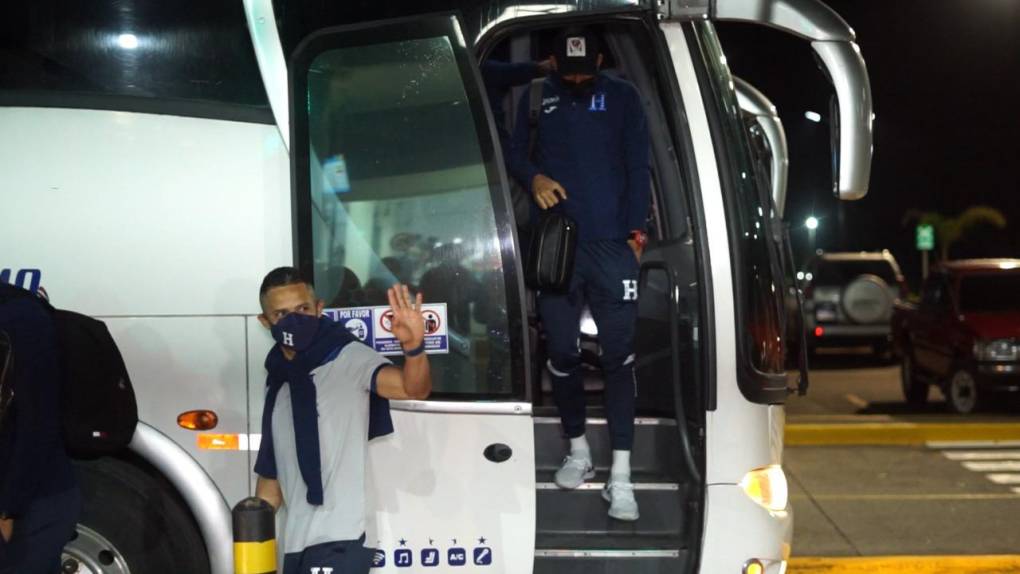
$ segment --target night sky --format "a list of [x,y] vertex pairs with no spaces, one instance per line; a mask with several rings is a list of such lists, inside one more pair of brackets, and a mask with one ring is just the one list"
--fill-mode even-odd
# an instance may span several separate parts
[[1020,256],[1020,142],[1020,0],[828,0],[828,4],[854,27],[869,70],[876,113],[874,158],[869,195],[861,201],[843,202],[843,225],[840,231],[837,202],[831,194],[828,126],[805,120],[804,111],[813,110],[826,117],[832,89],[816,64],[808,43],[769,29],[741,24],[717,25],[732,71],[762,90],[777,105],[789,139],[791,168],[786,214],[799,264],[809,251],[803,220],[812,213],[821,220],[815,246],[829,251],[891,249],[913,286],[920,276],[920,256],[914,247],[914,228],[901,225],[905,211],[912,209],[955,215],[973,205],[987,205],[1003,211],[1009,225],[1003,230],[987,227],[975,230],[951,248],[950,257]]

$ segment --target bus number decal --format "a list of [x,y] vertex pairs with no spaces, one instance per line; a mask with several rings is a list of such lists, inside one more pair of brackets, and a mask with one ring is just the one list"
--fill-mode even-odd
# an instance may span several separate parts
[[[41,281],[41,270],[37,269],[19,269],[15,274],[11,268],[0,269],[0,283],[4,283],[28,290],[34,293],[38,291]],[[13,274],[14,280],[10,280]]]

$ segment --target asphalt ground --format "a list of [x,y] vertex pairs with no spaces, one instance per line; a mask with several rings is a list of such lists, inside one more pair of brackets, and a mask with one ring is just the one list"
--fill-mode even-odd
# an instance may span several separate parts
[[1020,573],[1020,418],[1020,397],[1007,395],[996,401],[992,409],[966,417],[949,412],[938,389],[932,388],[927,405],[912,407],[904,402],[900,389],[898,364],[872,357],[865,349],[824,352],[813,361],[809,395],[791,398],[787,404],[787,446],[784,457],[795,521],[791,574],[884,572],[927,573]]

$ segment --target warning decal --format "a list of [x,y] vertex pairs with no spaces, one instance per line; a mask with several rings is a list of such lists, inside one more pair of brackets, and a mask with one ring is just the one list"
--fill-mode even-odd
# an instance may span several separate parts
[[[392,311],[388,306],[325,309],[323,315],[343,324],[351,333],[383,355],[402,355],[403,351],[399,342],[392,332]],[[426,352],[432,354],[444,354],[449,352],[449,345],[447,325],[447,305],[443,303],[423,304],[421,311],[425,325],[425,344]]]

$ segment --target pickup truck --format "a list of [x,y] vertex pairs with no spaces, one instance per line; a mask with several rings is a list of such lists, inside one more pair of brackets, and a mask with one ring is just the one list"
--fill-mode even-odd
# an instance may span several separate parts
[[902,361],[901,384],[908,403],[921,404],[927,401],[930,386],[939,385],[950,408],[957,413],[968,414],[981,407],[995,391],[1020,391],[1020,259],[975,259],[947,262],[932,273],[923,284],[920,302],[916,304],[900,301],[895,306],[892,319],[894,350]]

